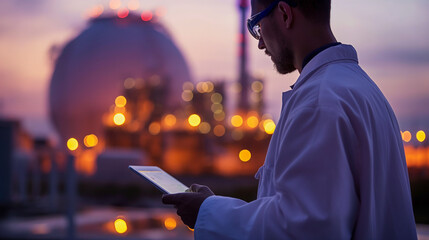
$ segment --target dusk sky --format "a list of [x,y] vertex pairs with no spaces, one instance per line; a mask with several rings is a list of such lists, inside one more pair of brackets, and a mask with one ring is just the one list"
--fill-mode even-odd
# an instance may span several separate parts
[[[390,102],[397,115],[402,130],[429,130],[429,25],[429,0],[332,0],[332,27],[337,40],[343,43],[352,44],[357,50],[361,65],[377,84]],[[51,135],[52,131],[47,114],[47,96],[53,65],[49,52],[52,46],[62,47],[68,41],[76,36],[87,26],[88,14],[94,7],[103,6],[104,11],[114,11],[109,9],[110,0],[0,0],[0,116],[22,120],[25,126],[33,135],[42,136]],[[236,81],[238,75],[237,64],[239,16],[236,0],[121,0],[121,8],[137,2],[139,6],[136,12],[161,9],[166,13],[161,19],[188,62],[193,78],[195,82],[211,79],[224,79],[230,82]],[[265,78],[265,98],[267,105],[266,111],[278,119],[281,102],[281,92],[288,90],[298,77],[297,72],[284,76],[276,73],[269,58],[257,48],[257,42],[248,35],[249,69],[251,74]]]

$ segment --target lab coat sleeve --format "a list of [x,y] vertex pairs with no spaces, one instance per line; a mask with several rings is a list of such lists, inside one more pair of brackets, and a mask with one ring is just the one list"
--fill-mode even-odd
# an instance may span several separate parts
[[274,154],[274,160],[266,159],[264,172],[260,181],[260,189],[269,185],[273,187],[275,193],[270,196],[263,196],[254,201],[248,203],[238,199],[219,196],[212,196],[205,200],[200,208],[195,228],[195,239],[351,239],[359,203],[354,182],[352,157],[351,157],[353,145],[357,142],[349,121],[340,111],[326,107],[304,107],[290,113],[281,129],[276,129],[278,135],[277,142],[269,143],[279,145],[273,148]]

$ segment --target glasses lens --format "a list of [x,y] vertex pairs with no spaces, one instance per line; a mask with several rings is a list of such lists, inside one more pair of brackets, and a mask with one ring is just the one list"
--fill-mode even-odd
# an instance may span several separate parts
[[255,39],[259,40],[261,36],[260,31],[260,27],[258,23],[257,25],[255,25],[252,30],[252,32],[255,34],[252,34]]

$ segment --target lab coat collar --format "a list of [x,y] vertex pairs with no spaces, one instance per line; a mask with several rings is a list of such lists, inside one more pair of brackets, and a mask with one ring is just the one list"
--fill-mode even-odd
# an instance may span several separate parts
[[294,90],[300,87],[310,75],[319,68],[324,65],[337,61],[353,61],[358,63],[357,53],[353,46],[344,44],[341,44],[336,46],[330,47],[326,49],[318,54],[303,68],[301,73],[299,77],[295,83],[290,87]]

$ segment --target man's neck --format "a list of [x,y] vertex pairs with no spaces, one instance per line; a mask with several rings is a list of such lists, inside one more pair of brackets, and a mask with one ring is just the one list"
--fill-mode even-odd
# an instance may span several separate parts
[[302,36],[298,43],[298,47],[295,52],[295,65],[300,74],[302,72],[304,59],[307,56],[312,52],[317,49],[329,44],[337,42],[329,26],[323,28],[318,28],[311,31],[306,31]]

